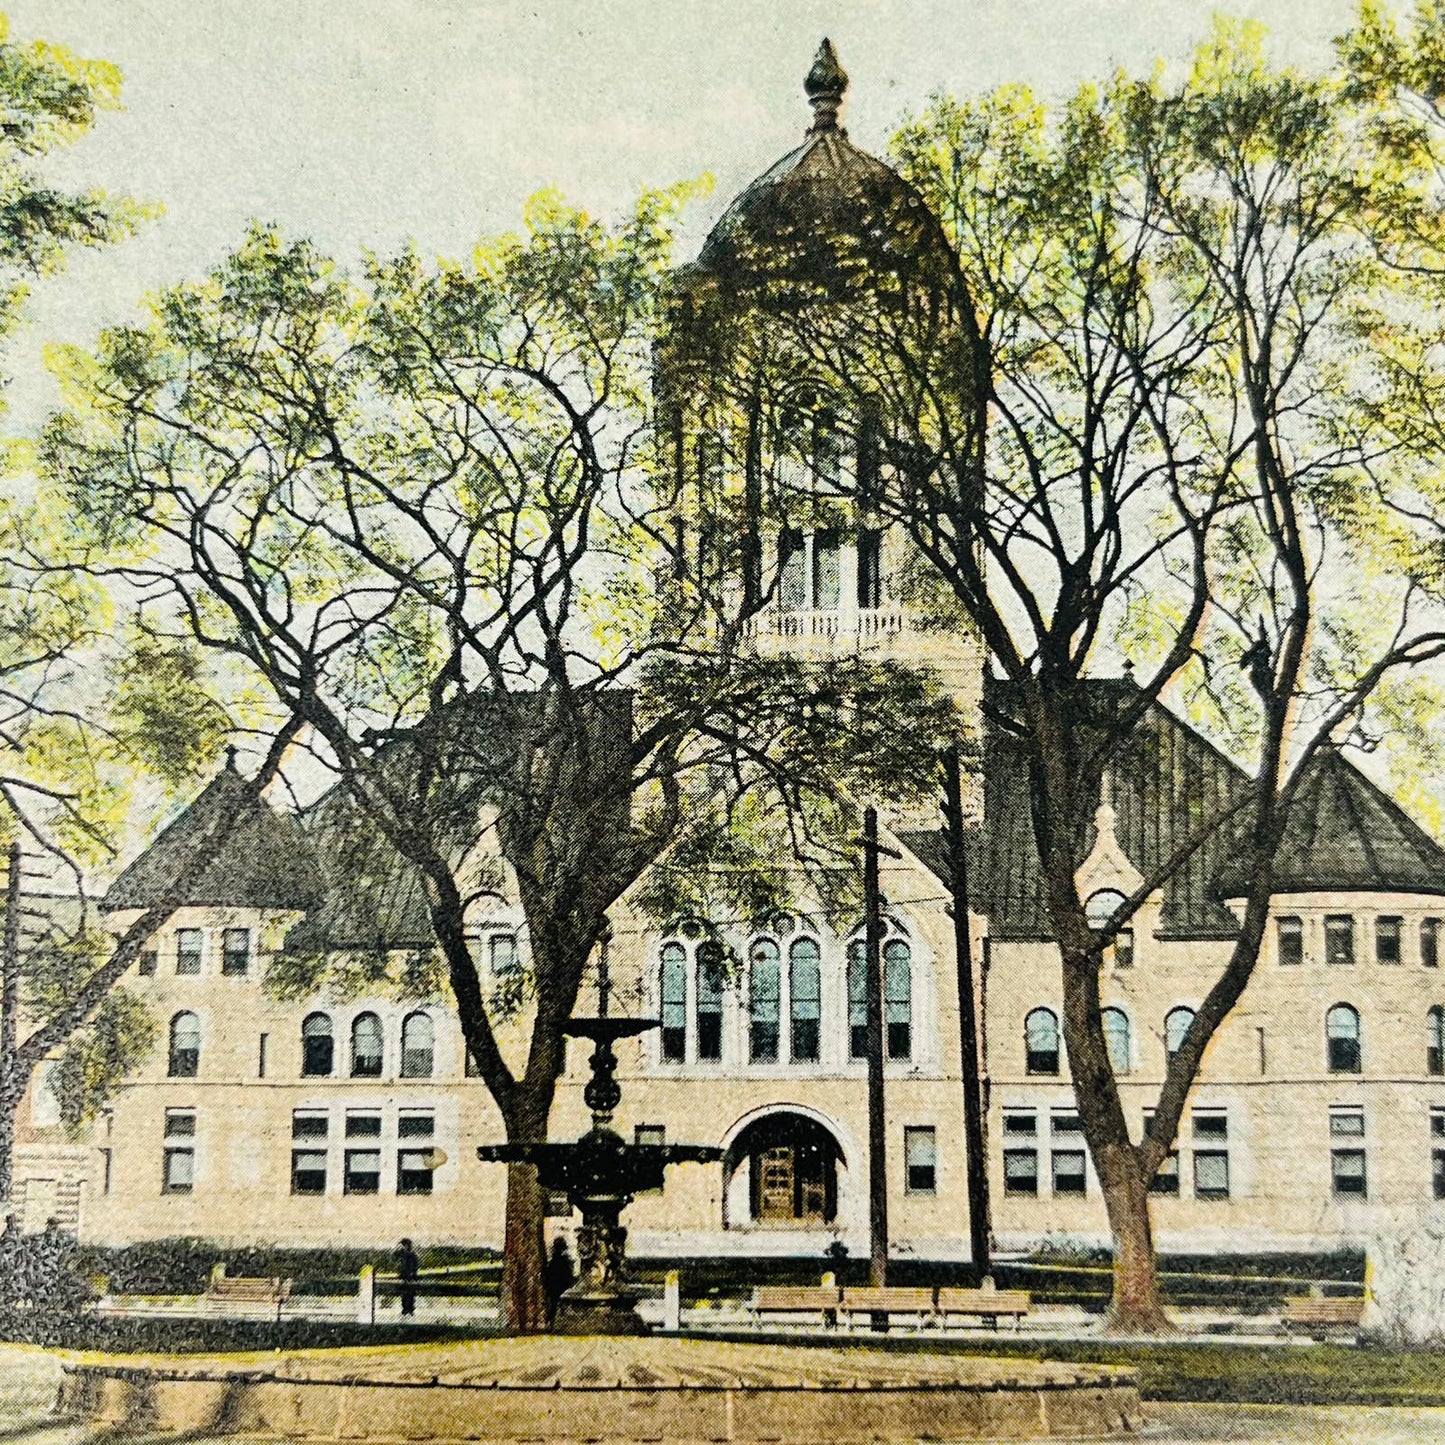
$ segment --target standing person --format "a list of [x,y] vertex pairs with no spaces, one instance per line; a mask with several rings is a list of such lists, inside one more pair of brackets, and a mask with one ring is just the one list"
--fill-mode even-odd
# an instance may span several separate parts
[[397,1248],[396,1253],[397,1274],[401,1282],[401,1312],[403,1316],[414,1316],[416,1297],[416,1283],[419,1273],[419,1258],[410,1238],[402,1238]]
[[546,1319],[549,1327],[554,1323],[561,1295],[571,1286],[576,1278],[566,1239],[559,1237],[554,1239],[550,1256],[544,1268],[544,1290],[546,1301]]

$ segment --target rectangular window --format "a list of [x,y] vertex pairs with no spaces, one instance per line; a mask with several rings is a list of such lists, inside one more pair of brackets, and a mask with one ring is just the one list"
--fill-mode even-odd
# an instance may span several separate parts
[[224,929],[223,934],[222,974],[234,976],[245,975],[249,969],[251,946],[251,931],[247,928],[236,927]]
[[268,1034],[263,1032],[258,1037],[258,1054],[257,1058],[258,1078],[265,1078],[267,1068]]
[[860,609],[877,609],[882,605],[881,570],[881,531],[876,528],[861,528],[857,538],[857,604]]
[[1194,1196],[1202,1200],[1224,1200],[1230,1197],[1229,1155],[1224,1151],[1196,1149],[1193,1154]]
[[850,1058],[857,1060],[868,1058],[866,945],[861,939],[849,943],[847,976],[849,1007]]
[[196,1116],[193,1110],[166,1109],[164,1117],[163,1177],[163,1192],[169,1194],[192,1193],[194,1181],[194,1140],[196,1132]]
[[803,532],[795,528],[784,528],[779,535],[778,553],[779,561],[779,607],[785,611],[801,611],[807,608],[806,560]]
[[291,1168],[291,1194],[296,1195],[324,1195],[326,1191],[327,1155],[325,1149],[293,1149]]
[[1364,1137],[1365,1131],[1364,1113],[1362,1109],[1350,1108],[1348,1109],[1331,1109],[1329,1119],[1329,1132],[1332,1137]]
[[346,1194],[375,1194],[379,1191],[381,1155],[379,1150],[366,1150],[348,1149],[345,1153],[345,1161],[343,1187]]
[[1420,955],[1422,965],[1431,968],[1439,967],[1439,948],[1440,918],[1430,917],[1421,920],[1419,927]]
[[201,929],[184,928],[177,931],[177,953],[176,974],[181,975],[197,975],[201,972],[203,943]]
[[496,933],[489,938],[489,963],[493,978],[502,978],[515,972],[518,966],[517,944],[515,935],[510,933]]
[[720,1062],[722,1057],[722,978],[720,966],[711,955],[714,950],[705,943],[699,947],[696,974],[696,1047],[698,1060],[704,1062]]
[[1432,1149],[1433,1197],[1437,1200],[1445,1200],[1445,1149]]
[[666,1142],[666,1126],[654,1124],[637,1124],[634,1130],[634,1141],[637,1145],[648,1146],[663,1146]]
[[308,1140],[327,1139],[329,1130],[328,1114],[321,1111],[298,1110],[293,1111],[292,1134],[293,1140]]
[[158,962],[158,951],[153,948],[141,950],[138,963],[138,972],[140,976],[152,976],[156,974]]
[[1228,1138],[1228,1114],[1222,1110],[1213,1110],[1195,1109],[1192,1113],[1192,1134],[1195,1139],[1224,1140]]
[[1052,1151],[1053,1194],[1058,1195],[1084,1195],[1086,1190],[1085,1154],[1083,1150],[1056,1150]]
[[1076,1111],[1054,1112],[1051,1117],[1051,1130],[1056,1135],[1064,1134],[1071,1135],[1081,1134],[1082,1130],[1081,1121]]
[[357,1112],[347,1111],[345,1123],[345,1134],[347,1138],[373,1138],[380,1137],[382,1131],[380,1114],[372,1112]]
[[1276,935],[1279,964],[1289,966],[1297,966],[1303,964],[1303,930],[1301,917],[1293,915],[1282,915],[1276,919]]
[[1377,963],[1392,965],[1401,963],[1402,959],[1401,945],[1402,919],[1397,916],[1380,916],[1376,918],[1375,933],[1375,954]]
[[1005,1134],[1023,1136],[1037,1136],[1037,1116],[1032,1112],[1005,1112],[1003,1125]]
[[1177,1197],[1180,1191],[1179,1156],[1177,1151],[1172,1151],[1161,1163],[1150,1183],[1150,1192],[1156,1195]]
[[1332,1191],[1335,1197],[1367,1198],[1366,1165],[1366,1155],[1363,1149],[1338,1149],[1331,1150]]
[[904,1136],[904,1145],[906,1180],[906,1192],[913,1194],[936,1194],[936,1132],[934,1127],[905,1127]]
[[1355,961],[1355,921],[1351,915],[1328,915],[1324,922],[1326,963],[1330,965],[1353,965]]
[[430,1195],[433,1191],[433,1171],[430,1165],[430,1150],[413,1150],[399,1150],[397,1165],[397,1191],[399,1195]]
[[398,1137],[405,1139],[431,1139],[434,1135],[434,1115],[430,1112],[402,1112],[398,1119]]
[[1004,1191],[1006,1195],[1019,1195],[1036,1196],[1038,1192],[1038,1152],[1034,1149],[1005,1149],[1004,1154]]
[[1116,968],[1125,969],[1133,967],[1135,946],[1133,928],[1121,928],[1116,934],[1114,944],[1114,963]]
[[834,530],[822,530],[813,534],[813,607],[818,610],[835,610],[839,607],[841,590],[841,534]]

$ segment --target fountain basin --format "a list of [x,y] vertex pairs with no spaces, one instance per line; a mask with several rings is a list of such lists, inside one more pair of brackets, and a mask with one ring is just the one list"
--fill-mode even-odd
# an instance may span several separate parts
[[293,1440],[409,1440],[795,1442],[800,1445],[939,1439],[1108,1438],[1137,1430],[1141,1417],[1137,1380],[1128,1370],[986,1357],[678,1338],[529,1337],[394,1349],[218,1357],[78,1357],[67,1362],[57,1410],[129,1431],[273,1434]]

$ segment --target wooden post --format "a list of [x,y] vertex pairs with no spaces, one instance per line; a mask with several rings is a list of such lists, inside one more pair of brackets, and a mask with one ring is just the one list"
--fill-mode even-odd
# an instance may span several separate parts
[[881,952],[883,927],[879,872],[878,822],[876,809],[870,806],[864,810],[863,831],[865,926],[865,967],[867,987],[868,1099],[868,1175],[870,1238],[870,1285],[879,1289],[887,1285],[888,1257],[888,1212],[886,1155],[884,987]]
[[967,867],[958,749],[952,745],[943,752],[945,815],[949,844],[953,922],[955,937],[961,1056],[961,1079],[964,1109],[964,1136],[971,1258],[977,1283],[990,1275],[990,1204],[984,1137]]
[[373,1265],[368,1264],[361,1267],[358,1278],[358,1299],[356,1315],[358,1323],[367,1324],[375,1324],[375,1271]]

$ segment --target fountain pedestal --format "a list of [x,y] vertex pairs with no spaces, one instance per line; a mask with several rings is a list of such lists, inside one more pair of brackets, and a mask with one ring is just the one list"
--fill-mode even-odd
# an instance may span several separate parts
[[593,1117],[592,1128],[574,1142],[481,1146],[477,1152],[482,1161],[533,1164],[542,1188],[564,1193],[583,1218],[577,1236],[579,1278],[560,1298],[553,1328],[555,1333],[571,1335],[636,1335],[648,1332],[626,1278],[626,1230],[619,1218],[638,1190],[662,1189],[666,1166],[680,1162],[716,1162],[724,1152],[714,1146],[629,1144],[609,1127],[622,1093],[615,1077],[617,1061],[612,1047],[616,1040],[658,1028],[658,1020],[606,1017],[574,1019],[564,1027],[568,1035],[592,1039],[591,1074],[583,1095]]

